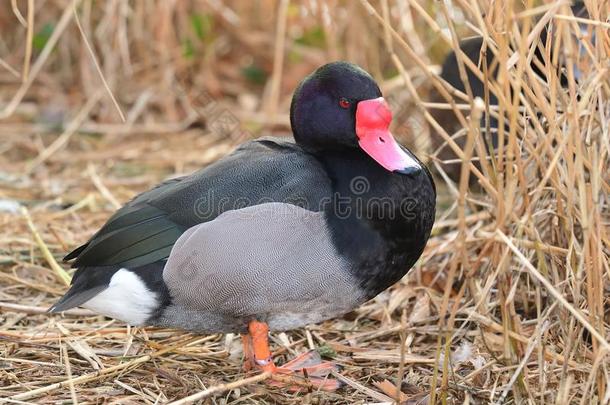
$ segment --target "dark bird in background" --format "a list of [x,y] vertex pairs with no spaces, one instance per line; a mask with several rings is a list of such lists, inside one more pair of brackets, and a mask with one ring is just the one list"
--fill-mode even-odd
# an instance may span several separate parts
[[[459,44],[461,50],[469,60],[483,72],[485,63],[489,77],[495,80],[498,75],[498,60],[489,47],[484,48],[484,38],[479,36],[463,39]],[[547,25],[541,32],[537,42],[531,45],[536,47],[530,65],[533,71],[542,81],[549,82],[546,75],[544,49],[548,46],[551,51],[551,58],[555,50],[551,47],[553,38],[551,27]],[[460,77],[456,53],[453,49],[446,57],[442,65],[441,78],[462,93],[467,93],[465,84]],[[492,116],[488,117],[484,116],[480,122],[483,139],[487,152],[491,154],[498,146],[497,130],[498,126],[498,119]],[[456,133],[462,126],[452,110],[434,108],[429,111],[450,136]],[[437,156],[441,161],[452,161],[453,163],[441,165],[443,169],[453,181],[459,181],[461,166],[461,162],[456,154],[452,151],[450,147],[445,145]],[[485,100],[485,85],[474,72],[465,65],[468,81],[473,97],[479,97]],[[564,63],[560,63],[556,70],[557,77],[561,86],[567,89],[568,81]],[[572,12],[576,17],[587,18],[588,14],[584,2],[577,2],[571,8]],[[432,131],[432,146],[435,151],[445,143],[441,135]],[[434,88],[431,93],[431,101],[435,103],[444,103],[448,101]],[[498,97],[489,89],[488,97],[490,106],[498,106]],[[466,136],[455,138],[456,143],[463,149],[466,141]],[[455,103],[465,103],[462,99],[454,98]],[[575,76],[578,81],[580,73],[576,68]],[[490,122],[487,129],[487,118]]]

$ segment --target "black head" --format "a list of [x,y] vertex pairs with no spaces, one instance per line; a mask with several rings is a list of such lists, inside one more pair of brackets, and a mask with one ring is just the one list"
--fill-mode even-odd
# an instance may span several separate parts
[[409,152],[397,143],[389,130],[392,114],[389,106],[382,96],[381,91],[373,79],[367,72],[355,65],[347,62],[332,62],[321,67],[304,79],[295,92],[291,107],[291,123],[296,142],[305,148],[314,151],[347,148],[361,148],[363,158],[367,155],[388,171],[408,174],[421,171],[422,167],[417,159]]
[[359,101],[373,99],[381,97],[381,91],[372,77],[365,71],[358,66],[348,62],[340,61],[326,64],[316,70],[302,81],[293,95],[290,115],[292,128],[296,142],[306,147],[316,149],[329,149],[348,146],[358,147],[358,140],[355,132],[356,120],[356,108]]

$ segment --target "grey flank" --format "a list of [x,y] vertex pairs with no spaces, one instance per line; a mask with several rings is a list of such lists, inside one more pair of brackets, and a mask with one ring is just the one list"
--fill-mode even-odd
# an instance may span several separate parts
[[364,301],[364,295],[349,271],[349,265],[335,249],[325,222],[323,213],[309,211],[291,204],[279,203],[268,203],[223,213],[214,220],[191,227],[176,241],[162,275],[168,287],[172,302],[154,322],[160,325],[210,333],[243,331],[249,320],[255,319],[267,322],[272,330],[286,330],[328,319],[349,311]]

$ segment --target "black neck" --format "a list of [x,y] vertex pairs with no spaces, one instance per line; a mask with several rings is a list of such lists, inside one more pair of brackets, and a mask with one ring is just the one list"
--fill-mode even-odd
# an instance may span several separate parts
[[433,220],[435,195],[426,171],[410,175],[389,172],[358,148],[345,148],[341,150],[317,151],[313,153],[325,167],[333,188],[332,200],[325,210],[336,247],[354,263],[360,267],[357,274],[366,290],[373,296],[401,278],[419,256],[429,235]]
[[407,225],[413,222],[413,215],[409,212],[415,209],[413,191],[418,188],[417,183],[423,182],[428,183],[424,169],[421,174],[407,175],[389,172],[375,161],[359,148],[344,148],[342,149],[321,151],[313,153],[324,165],[330,178],[333,189],[333,204],[328,214],[342,219],[353,218],[360,220],[378,232],[389,242],[403,242],[412,238]]

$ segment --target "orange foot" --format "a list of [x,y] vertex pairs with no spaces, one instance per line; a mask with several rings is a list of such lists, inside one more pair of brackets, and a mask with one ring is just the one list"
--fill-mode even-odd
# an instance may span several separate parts
[[331,362],[322,361],[320,355],[315,351],[310,351],[298,356],[282,366],[276,366],[273,361],[268,343],[268,327],[266,323],[255,321],[251,321],[249,325],[249,333],[242,336],[245,358],[244,369],[249,370],[255,368],[272,373],[272,379],[268,382],[271,386],[286,387],[292,391],[301,391],[309,389],[317,389],[327,391],[334,391],[341,386],[338,380],[328,378],[332,370],[338,370],[337,365]]

